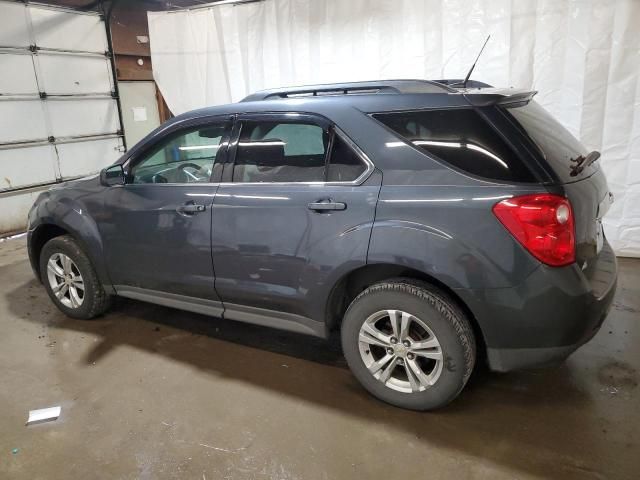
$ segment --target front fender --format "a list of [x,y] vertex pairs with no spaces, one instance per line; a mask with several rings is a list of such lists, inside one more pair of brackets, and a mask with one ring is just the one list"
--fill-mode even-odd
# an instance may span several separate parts
[[78,242],[91,261],[102,284],[107,290],[111,290],[111,283],[104,259],[102,238],[96,222],[92,215],[97,206],[101,206],[101,200],[93,191],[77,188],[68,190],[64,189],[53,189],[40,195],[29,213],[28,242],[29,254],[34,270],[39,271],[38,259],[34,251],[42,234],[46,236],[45,231],[52,226],[67,232]]

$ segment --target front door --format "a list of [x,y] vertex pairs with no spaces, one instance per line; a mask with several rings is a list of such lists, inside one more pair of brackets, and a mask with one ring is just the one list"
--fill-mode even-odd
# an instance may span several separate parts
[[225,317],[322,335],[325,303],[330,290],[340,277],[352,269],[365,264],[368,245],[381,179],[365,156],[342,134],[322,119],[304,115],[270,115],[241,116],[235,128],[230,152],[233,162],[225,165],[223,180],[214,199],[212,239],[217,291],[225,305]]
[[[210,122],[174,131],[125,164],[127,181],[125,185],[110,187],[107,193],[104,211],[109,213],[100,222],[109,275],[119,295],[158,301],[157,297],[179,301],[191,301],[195,299],[217,302],[211,253],[211,205],[218,185],[210,182],[215,161],[221,161],[226,149],[227,124]],[[170,305],[185,307],[174,302],[163,302]]]

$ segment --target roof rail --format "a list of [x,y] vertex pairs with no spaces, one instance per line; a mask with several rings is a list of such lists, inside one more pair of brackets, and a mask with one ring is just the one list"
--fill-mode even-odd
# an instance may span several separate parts
[[242,102],[290,98],[341,95],[389,93],[393,94],[410,93],[449,93],[457,91],[444,84],[426,80],[383,80],[381,81],[371,81],[325,84],[296,86],[265,90],[254,93],[244,98]]
[[[455,88],[463,88],[464,79],[439,79],[437,80],[433,80],[433,82]],[[486,83],[475,80],[467,80],[466,84],[466,88],[492,88],[493,86]]]

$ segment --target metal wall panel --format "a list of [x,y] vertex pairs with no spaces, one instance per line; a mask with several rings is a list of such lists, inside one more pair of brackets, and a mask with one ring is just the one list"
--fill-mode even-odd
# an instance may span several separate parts
[[[56,167],[57,159],[54,146],[49,144],[44,145],[20,148],[4,149],[0,150],[0,168],[3,174],[2,178],[0,178],[0,190],[14,189],[48,182],[56,178]],[[4,168],[10,164],[14,168]]]
[[0,232],[7,234],[24,230],[26,223],[26,216],[38,195],[48,187],[41,188],[20,192],[15,192],[8,194],[4,194],[0,193],[0,204],[2,207],[2,213],[0,216]]
[[41,86],[49,95],[62,94],[77,94],[98,93],[109,94],[113,89],[110,61],[105,56],[86,56],[58,53],[38,54],[39,65],[41,77],[43,81]]
[[51,124],[51,129],[53,137],[67,137],[106,134],[112,134],[119,130],[119,120],[116,100],[109,98],[102,98],[98,99],[81,99],[51,100],[47,102]]
[[0,0],[0,234],[25,229],[27,212],[38,194],[58,182],[96,173],[117,159],[123,150],[123,140],[118,134],[121,130],[116,99],[111,97],[115,88],[104,21],[97,13],[77,12],[64,8]]
[[[133,146],[154,129],[160,125],[160,118],[157,100],[155,83],[152,81],[121,81],[118,87],[120,97],[122,113],[122,120],[125,133],[126,142],[129,147]],[[143,117],[135,117],[135,112],[142,110],[145,112]]]
[[107,38],[104,23],[98,15],[77,13],[29,5],[32,25],[36,43],[39,47],[72,50],[89,51],[103,53],[108,50]]
[[[20,99],[14,100],[4,99],[0,101],[0,143],[39,140],[46,139],[49,135],[46,125],[43,102],[38,99]],[[0,164],[0,174],[9,166]]]
[[38,87],[34,73],[34,68],[31,54],[16,54],[0,52],[0,93],[7,94],[29,94],[38,95]]
[[26,8],[24,4],[3,2],[0,5],[0,46],[5,47],[26,47],[30,45],[29,35],[27,25],[27,21]]
[[90,173],[96,173],[106,166],[114,163],[121,154],[122,144],[122,139],[118,137],[113,138],[101,139],[91,141],[62,144],[57,145],[59,160],[60,172],[63,180],[76,177]]

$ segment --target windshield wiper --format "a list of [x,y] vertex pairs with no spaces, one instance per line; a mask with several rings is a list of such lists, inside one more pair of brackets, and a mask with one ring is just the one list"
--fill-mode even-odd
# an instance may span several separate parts
[[591,151],[586,157],[582,155],[570,160],[571,162],[576,163],[569,168],[571,169],[570,176],[576,176],[582,172],[586,167],[591,165],[600,158],[601,155],[599,151]]

